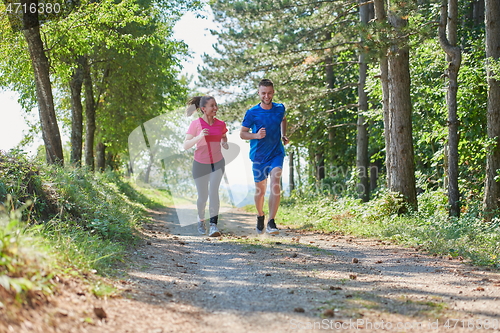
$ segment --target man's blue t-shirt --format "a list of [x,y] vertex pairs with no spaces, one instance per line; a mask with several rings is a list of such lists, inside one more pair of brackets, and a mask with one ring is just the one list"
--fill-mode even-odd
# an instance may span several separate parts
[[285,108],[283,104],[277,103],[272,103],[272,108],[268,110],[261,108],[260,103],[246,111],[242,126],[250,128],[252,133],[257,133],[260,128],[264,127],[266,131],[266,136],[262,139],[254,139],[250,140],[250,159],[254,162],[265,162],[277,156],[285,156],[285,151],[281,139],[281,123],[285,115]]

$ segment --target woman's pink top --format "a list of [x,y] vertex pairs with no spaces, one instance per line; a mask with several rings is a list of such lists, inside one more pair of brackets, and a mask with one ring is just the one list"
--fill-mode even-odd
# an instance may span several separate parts
[[223,157],[221,150],[221,140],[223,135],[228,131],[225,123],[222,121],[215,118],[213,124],[209,125],[204,119],[198,118],[191,123],[186,133],[194,136],[194,137],[199,135],[203,129],[207,128],[209,131],[208,135],[204,136],[196,145],[196,149],[194,154],[194,158],[197,162],[205,164],[210,164],[219,162]]

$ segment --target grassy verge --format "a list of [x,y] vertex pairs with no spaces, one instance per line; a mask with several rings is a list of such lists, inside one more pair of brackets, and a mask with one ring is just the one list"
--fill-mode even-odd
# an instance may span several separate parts
[[[460,218],[449,218],[447,214],[447,200],[446,195],[443,191],[424,192],[419,197],[419,211],[401,215],[397,214],[402,205],[401,199],[396,195],[389,193],[380,193],[368,203],[363,203],[359,200],[347,197],[335,198],[324,196],[300,196],[296,195],[283,199],[277,217],[278,223],[298,228],[329,232],[337,232],[359,236],[390,240],[396,243],[414,247],[428,253],[468,259],[476,265],[487,266],[500,269],[500,219],[495,219],[487,224],[480,217],[480,203],[471,203],[463,208],[463,212]],[[246,210],[255,211],[254,207],[248,205]]]
[[[57,284],[57,276],[74,276],[84,279],[92,285],[93,292],[98,296],[114,292],[93,273],[103,276],[115,276],[125,265],[128,249],[138,242],[137,229],[143,222],[148,220],[147,208],[153,208],[164,203],[158,200],[151,200],[148,194],[139,191],[131,184],[115,173],[92,173],[82,169],[72,169],[35,164],[20,155],[0,153],[0,203],[0,255],[0,301],[7,304],[0,304],[0,318],[7,320],[14,319],[1,311],[6,305],[10,308],[32,302],[35,297],[41,297],[51,293]],[[156,197],[166,201],[166,193],[160,193]]]

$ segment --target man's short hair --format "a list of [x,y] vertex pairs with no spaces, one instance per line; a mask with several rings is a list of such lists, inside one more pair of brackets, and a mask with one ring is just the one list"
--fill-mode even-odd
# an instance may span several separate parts
[[259,83],[259,88],[260,86],[264,86],[268,87],[269,86],[274,88],[274,86],[273,82],[269,79],[262,79]]

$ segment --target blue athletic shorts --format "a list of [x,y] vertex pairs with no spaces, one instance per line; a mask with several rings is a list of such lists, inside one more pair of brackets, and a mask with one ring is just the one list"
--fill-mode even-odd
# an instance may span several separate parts
[[254,161],[252,169],[253,170],[254,180],[257,183],[267,179],[272,169],[278,167],[283,170],[284,155],[279,155],[265,162],[260,162]]

